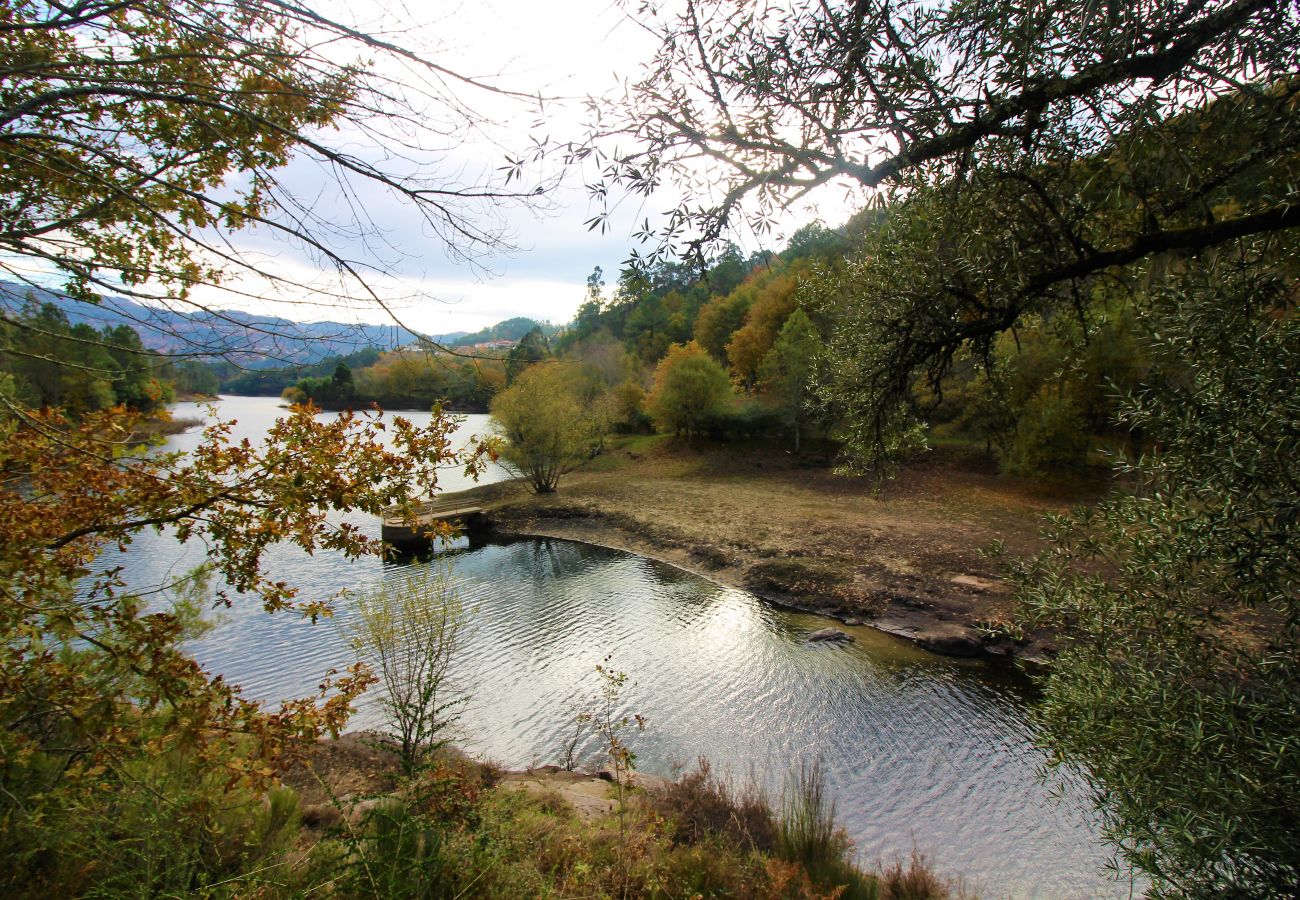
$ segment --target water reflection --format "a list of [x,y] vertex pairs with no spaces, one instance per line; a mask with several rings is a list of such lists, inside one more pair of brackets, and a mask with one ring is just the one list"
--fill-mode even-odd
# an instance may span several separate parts
[[[453,553],[455,586],[470,614],[452,677],[468,689],[461,740],[468,748],[512,767],[557,760],[572,731],[573,712],[590,704],[600,687],[594,668],[606,655],[631,676],[623,706],[648,718],[649,726],[635,746],[642,769],[665,774],[701,754],[739,777],[752,773],[774,790],[801,757],[823,760],[845,827],[869,856],[889,859],[920,850],[946,872],[962,875],[983,896],[1092,897],[1124,893],[1096,873],[1103,854],[1085,811],[1075,802],[1054,803],[1035,775],[1040,761],[1024,711],[1024,685],[1017,677],[976,662],[941,659],[867,628],[850,628],[855,644],[807,644],[803,637],[827,623],[817,617],[775,609],[750,595],[641,557],[568,542],[540,540],[460,549]],[[311,624],[288,615],[267,616],[252,598],[240,598],[218,627],[191,646],[196,659],[270,701],[313,693],[323,672],[352,660],[340,630],[353,616],[346,599],[339,605],[335,623]],[[389,564],[276,549],[269,570],[317,596],[371,588],[429,564],[411,559]],[[135,544],[120,562],[138,584],[154,584],[163,570],[184,571],[195,553],[160,534]],[[372,697],[353,724],[362,727],[376,722]]]

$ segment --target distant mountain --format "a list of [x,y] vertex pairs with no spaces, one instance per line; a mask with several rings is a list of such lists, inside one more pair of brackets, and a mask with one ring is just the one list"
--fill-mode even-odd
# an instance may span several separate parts
[[[107,296],[96,306],[77,301],[57,292],[0,281],[0,310],[17,310],[30,301],[55,304],[74,323],[85,322],[99,328],[121,324],[133,326],[146,346],[161,353],[194,352],[230,359],[249,369],[308,365],[332,356],[344,356],[369,347],[388,349],[414,342],[418,336],[404,327],[320,322],[301,323],[278,317],[262,316],[236,311],[210,311],[182,312],[142,304],[123,297]],[[430,337],[444,345],[464,338],[464,331]]]
[[518,341],[534,327],[541,327],[543,332],[548,338],[553,337],[560,329],[548,322],[541,322],[525,317],[517,317],[503,321],[474,333],[466,334],[456,339],[452,346],[469,346],[494,340],[505,340]]

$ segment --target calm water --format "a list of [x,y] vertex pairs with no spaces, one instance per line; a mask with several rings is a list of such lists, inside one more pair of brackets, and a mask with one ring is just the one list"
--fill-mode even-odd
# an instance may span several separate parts
[[[724,770],[776,788],[798,759],[822,759],[844,824],[868,860],[925,853],[941,872],[958,874],[983,897],[1123,897],[1128,891],[1097,873],[1105,854],[1073,788],[1059,801],[1035,775],[1041,760],[1024,713],[1025,686],[1017,676],[980,663],[939,658],[867,628],[850,629],[858,642],[845,646],[804,643],[805,634],[831,623],[818,617],[776,609],[747,594],[641,557],[565,541],[537,540],[454,552],[454,583],[470,614],[454,676],[469,698],[461,720],[461,745],[512,767],[558,761],[576,711],[590,706],[599,686],[594,668],[606,655],[631,678],[622,698],[627,711],[646,715],[648,727],[633,743],[642,770],[664,774],[702,754]],[[325,669],[352,661],[339,627],[351,619],[345,598],[333,623],[313,625],[286,615],[267,616],[252,599],[220,614],[220,625],[191,647],[201,663],[269,701],[311,694]],[[308,555],[279,547],[269,560],[275,574],[319,596],[401,580],[423,563],[348,562],[334,554]],[[132,580],[143,587],[182,573],[203,559],[203,547],[182,547],[166,535],[149,535],[105,564],[125,563]],[[272,399],[229,397],[220,402],[221,417],[238,419],[237,435],[257,436],[281,412]],[[463,436],[487,431],[486,417],[473,416],[460,429]],[[363,706],[353,724],[362,728],[376,723],[373,706]],[[448,472],[442,486],[453,491],[469,485],[458,472]],[[195,445],[198,434],[186,433],[171,440],[177,450]],[[375,534],[378,522],[355,519]],[[195,415],[194,408],[183,404],[178,415]],[[505,477],[495,469],[484,480]]]

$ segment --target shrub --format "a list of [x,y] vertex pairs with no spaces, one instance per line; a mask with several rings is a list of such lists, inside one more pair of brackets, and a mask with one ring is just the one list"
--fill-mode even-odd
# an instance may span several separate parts
[[1023,475],[1042,475],[1080,471],[1085,466],[1091,441],[1085,419],[1077,402],[1070,395],[1050,386],[1045,386],[1029,402],[1020,417],[1003,462],[1006,471]]
[[852,845],[844,831],[835,824],[836,805],[826,792],[824,771],[820,762],[810,763],[804,759],[797,771],[789,778],[778,823],[778,855],[803,867],[815,883],[844,888],[838,896],[852,900],[867,898],[874,900],[879,896],[879,886],[876,879],[863,872],[851,861]]
[[611,422],[614,429],[620,433],[629,434],[649,433],[653,431],[653,423],[646,409],[646,393],[639,383],[631,380],[627,380],[610,389],[609,396]]
[[527,479],[536,493],[554,492],[561,476],[592,458],[600,447],[609,426],[604,404],[598,401],[598,387],[585,367],[576,362],[547,361],[534,364],[518,374],[510,388],[495,397],[490,405],[493,421],[506,442],[502,455],[502,463],[515,474]]
[[697,844],[712,836],[721,835],[738,846],[766,853],[773,850],[777,843],[777,824],[769,803],[755,785],[739,791],[715,774],[708,760],[700,756],[695,769],[651,795],[652,806],[656,812],[672,823],[674,840],[683,844]]
[[653,389],[648,400],[648,408],[655,423],[661,430],[679,434],[698,435],[706,432],[726,413],[726,404],[732,393],[727,373],[696,341],[685,344],[673,344],[656,368]]
[[463,609],[450,584],[449,571],[442,569],[433,572],[422,570],[356,601],[357,621],[346,631],[355,651],[376,669],[383,694],[380,700],[399,760],[407,774],[414,772],[430,754],[447,743],[447,731],[456,719],[451,711],[465,699],[454,695],[447,676],[458,644]]

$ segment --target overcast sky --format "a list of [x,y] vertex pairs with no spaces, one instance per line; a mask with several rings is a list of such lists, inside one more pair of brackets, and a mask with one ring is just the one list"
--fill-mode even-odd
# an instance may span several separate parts
[[[607,232],[589,231],[583,222],[594,214],[578,174],[571,171],[542,209],[506,209],[501,222],[519,250],[468,263],[452,258],[411,210],[376,192],[357,196],[381,231],[364,252],[356,241],[339,245],[352,258],[369,260],[386,274],[377,280],[403,323],[429,334],[470,331],[519,315],[561,323],[569,320],[584,297],[587,275],[600,265],[611,287],[632,246],[633,223],[671,206],[671,195],[653,198],[640,207],[628,201]],[[370,32],[381,31],[405,46],[437,46],[437,62],[463,74],[487,78],[502,86],[559,98],[606,94],[653,54],[656,45],[647,31],[627,18],[613,0],[567,0],[563,3],[542,3],[535,0],[481,0],[464,4],[412,3],[404,6],[397,0],[326,0],[325,10]],[[296,248],[261,233],[236,234],[236,245],[265,264],[300,281],[311,282],[318,267]],[[283,172],[283,183],[297,195],[310,198],[319,214],[342,208],[343,200],[316,167],[297,165]],[[451,173],[475,174],[504,164],[503,148],[484,142],[447,147],[439,166]],[[504,144],[523,145],[536,115],[468,90],[462,98],[507,121],[498,138]],[[272,305],[263,309],[301,320],[383,321],[383,314],[370,305],[353,312],[305,303],[300,295],[296,306]],[[582,105],[575,102],[547,104],[544,133],[557,140],[580,138],[583,121]],[[805,210],[791,215],[791,229],[813,217]],[[832,225],[844,215],[822,215]],[[409,32],[393,35],[394,22]],[[268,293],[248,283],[250,293]]]

